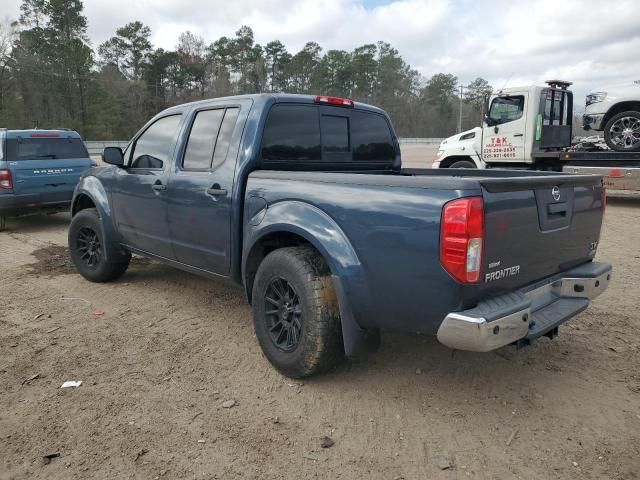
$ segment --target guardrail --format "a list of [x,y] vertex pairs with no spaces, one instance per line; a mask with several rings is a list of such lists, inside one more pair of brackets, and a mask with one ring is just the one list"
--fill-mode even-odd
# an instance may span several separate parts
[[88,151],[90,156],[100,156],[106,146],[116,146],[124,149],[128,143],[128,141],[119,141],[116,140],[112,141],[86,141],[84,142]]
[[402,143],[411,144],[440,144],[445,138],[398,138],[399,143],[404,144]]

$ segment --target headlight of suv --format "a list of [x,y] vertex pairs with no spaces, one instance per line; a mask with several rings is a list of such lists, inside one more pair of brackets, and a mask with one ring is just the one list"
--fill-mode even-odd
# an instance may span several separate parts
[[593,92],[595,93],[588,94],[586,97],[586,106],[588,106],[594,103],[601,102],[605,100],[607,95],[607,92]]

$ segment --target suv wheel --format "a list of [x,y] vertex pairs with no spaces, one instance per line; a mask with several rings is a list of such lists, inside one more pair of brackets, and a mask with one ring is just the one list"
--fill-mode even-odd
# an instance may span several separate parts
[[273,251],[260,264],[253,286],[252,297],[253,320],[257,338],[266,357],[281,373],[292,378],[301,378],[321,372],[336,364],[344,356],[339,311],[336,295],[328,267],[320,255],[313,249],[306,247],[288,247]]
[[127,270],[130,260],[130,255],[122,256],[111,255],[107,256],[107,245],[102,222],[96,209],[91,208],[82,210],[73,217],[69,228],[68,241],[71,259],[79,273],[88,280],[94,282],[106,282],[117,279]]
[[640,112],[636,111],[626,111],[613,116],[605,125],[604,134],[605,142],[611,149],[621,152],[635,152],[640,151]]

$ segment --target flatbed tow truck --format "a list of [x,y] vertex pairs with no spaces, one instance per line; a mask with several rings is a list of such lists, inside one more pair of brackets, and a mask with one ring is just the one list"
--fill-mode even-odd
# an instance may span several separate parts
[[640,151],[618,152],[611,150],[585,151],[572,151],[573,121],[573,94],[568,88],[572,82],[549,80],[546,87],[534,86],[506,88],[495,92],[488,100],[482,126],[455,135],[444,140],[441,144],[432,168],[487,168],[562,171],[575,174],[598,174],[603,175],[606,188],[618,190],[640,190]]

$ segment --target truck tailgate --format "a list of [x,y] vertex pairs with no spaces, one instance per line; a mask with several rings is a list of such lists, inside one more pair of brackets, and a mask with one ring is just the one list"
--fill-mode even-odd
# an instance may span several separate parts
[[484,285],[483,290],[506,290],[518,287],[568,269],[593,259],[597,248],[605,205],[604,190],[601,176],[559,175],[550,175],[541,177],[490,178],[479,180],[483,190],[485,214],[485,234],[483,266],[481,281]]

